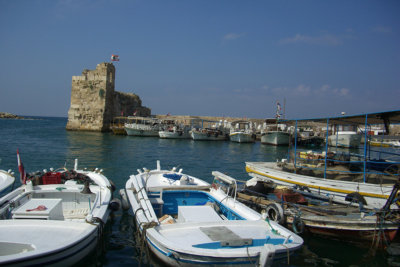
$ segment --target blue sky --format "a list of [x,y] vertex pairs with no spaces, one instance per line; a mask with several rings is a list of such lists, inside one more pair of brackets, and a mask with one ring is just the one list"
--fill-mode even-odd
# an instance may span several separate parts
[[215,0],[159,1],[130,1],[126,0],[98,1],[75,0],[49,1],[0,0],[0,111],[23,115],[54,116],[67,117],[70,101],[72,75],[81,75],[82,69],[94,69],[98,63],[109,61],[111,54],[118,54],[121,61],[116,63],[116,91],[138,93],[144,105],[151,108],[153,114],[196,115],[264,118],[274,116],[277,101],[286,102],[286,118],[299,118],[333,116],[341,113],[356,114],[400,109],[400,1],[312,1],[256,1]]

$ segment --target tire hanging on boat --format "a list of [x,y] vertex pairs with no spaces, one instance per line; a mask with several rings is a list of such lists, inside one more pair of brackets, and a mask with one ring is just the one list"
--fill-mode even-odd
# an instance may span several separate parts
[[268,218],[280,224],[283,224],[285,220],[284,215],[283,209],[280,205],[276,203],[271,203],[273,204],[269,204],[266,208],[266,213]]

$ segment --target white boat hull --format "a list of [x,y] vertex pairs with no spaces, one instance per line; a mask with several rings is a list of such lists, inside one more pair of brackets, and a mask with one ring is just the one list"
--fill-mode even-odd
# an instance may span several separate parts
[[159,136],[160,138],[169,139],[190,139],[191,137],[189,133],[190,132],[177,131],[173,132],[169,131],[159,131]]
[[356,133],[340,133],[337,135],[330,135],[328,138],[328,144],[329,146],[349,148],[355,147],[359,147],[359,146],[361,142],[361,135],[360,135]]
[[225,135],[223,134],[213,134],[202,132],[196,131],[192,131],[191,134],[192,139],[195,140],[215,141],[223,141],[227,139]]
[[0,196],[14,183],[15,179],[15,177],[11,174],[5,171],[1,170],[0,171]]
[[97,227],[102,227],[95,225],[76,223],[58,221],[40,220],[5,220],[0,222],[0,231],[1,235],[0,248],[0,263],[9,266],[23,266],[27,265],[32,266],[36,265],[47,266],[68,266],[76,264],[96,248],[99,236]]
[[134,129],[125,127],[125,131],[127,132],[127,135],[134,136],[155,137],[158,137],[159,135],[158,130],[144,129]]
[[349,203],[344,199],[348,194],[356,192],[363,196],[367,203],[366,208],[375,208],[379,209],[383,207],[393,188],[393,186],[382,186],[377,184],[353,182],[328,179],[314,177],[287,172],[280,170],[276,162],[246,162],[246,170],[250,176],[272,181],[278,184],[289,186],[301,186],[306,187],[315,193],[330,196],[337,201],[344,203]]
[[275,146],[284,145],[288,145],[290,141],[290,134],[286,132],[274,131],[270,131],[261,136],[261,142],[262,144],[277,145]]
[[235,132],[230,134],[230,141],[234,142],[243,143],[250,143],[255,142],[255,135],[248,133],[239,132]]

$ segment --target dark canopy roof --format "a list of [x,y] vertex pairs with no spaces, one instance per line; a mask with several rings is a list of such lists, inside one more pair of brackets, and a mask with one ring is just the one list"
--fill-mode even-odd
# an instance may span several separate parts
[[302,122],[315,122],[326,123],[329,118],[329,125],[335,125],[364,124],[367,117],[367,124],[396,124],[400,123],[400,110],[395,111],[390,111],[375,113],[371,113],[356,115],[345,116],[337,117],[317,118],[305,119],[281,120],[281,122],[287,123],[291,124],[297,121]]

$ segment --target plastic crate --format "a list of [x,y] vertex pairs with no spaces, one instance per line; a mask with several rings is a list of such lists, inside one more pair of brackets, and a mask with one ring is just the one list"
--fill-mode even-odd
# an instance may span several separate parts
[[61,182],[61,173],[57,172],[46,172],[42,177],[42,184],[46,185],[47,184],[60,184]]

